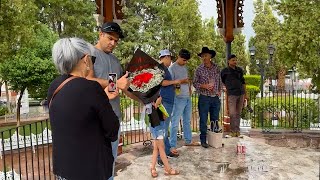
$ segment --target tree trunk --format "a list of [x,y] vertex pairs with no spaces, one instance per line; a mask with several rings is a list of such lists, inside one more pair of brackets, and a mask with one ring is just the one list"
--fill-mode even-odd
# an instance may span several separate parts
[[21,126],[20,125],[20,110],[21,106],[20,108],[21,104],[21,101],[24,91],[26,88],[24,88],[20,91],[20,95],[17,102],[17,127]]
[[9,94],[8,85],[6,81],[5,82],[5,86],[6,96],[7,104],[8,112],[11,113],[12,113],[11,104],[10,99],[9,95],[10,96]]
[[284,92],[285,90],[285,81],[286,69],[282,68],[278,71],[278,75],[277,88],[278,92]]

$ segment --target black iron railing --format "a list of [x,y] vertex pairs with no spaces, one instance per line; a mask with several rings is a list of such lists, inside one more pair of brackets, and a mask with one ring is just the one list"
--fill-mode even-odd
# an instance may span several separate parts
[[0,172],[1,170],[0,178],[9,179],[54,179],[51,169],[52,169],[51,145],[52,141],[51,130],[48,120],[42,121],[4,130],[0,131],[0,157],[1,155]]
[[[52,142],[51,129],[49,120],[45,120],[23,125],[19,127],[1,127],[0,134],[0,178],[9,179],[55,179],[52,170]],[[241,128],[249,129],[251,128],[260,129],[264,132],[270,132],[280,129],[285,129],[293,132],[312,131],[316,131],[320,132],[320,100],[318,95],[314,94],[291,92],[285,92],[281,93],[265,93],[262,99],[257,93],[249,93],[248,107],[244,108],[241,115]],[[140,114],[143,109],[142,105],[127,98],[121,98],[122,121],[121,124],[121,136],[122,142],[121,146],[142,142],[146,145],[150,145],[151,141],[148,117]],[[192,98],[192,107],[191,126],[193,132],[198,132],[199,128],[198,99],[198,95],[193,93]],[[221,127],[228,126],[224,122],[227,115],[224,96],[222,96],[221,100],[220,123]],[[177,136],[181,139],[183,130],[181,125]]]

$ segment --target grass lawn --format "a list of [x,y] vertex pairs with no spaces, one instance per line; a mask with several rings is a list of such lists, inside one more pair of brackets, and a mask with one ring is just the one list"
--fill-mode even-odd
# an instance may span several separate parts
[[[34,135],[42,133],[44,129],[48,126],[48,129],[52,129],[51,128],[49,121],[48,123],[42,121],[42,123],[40,122],[38,122],[22,126],[21,128],[20,126],[18,131],[20,135],[30,136],[31,133],[36,134]],[[5,127],[0,127],[0,138],[5,139],[9,138],[13,134],[17,131],[18,128],[14,126],[7,126]]]

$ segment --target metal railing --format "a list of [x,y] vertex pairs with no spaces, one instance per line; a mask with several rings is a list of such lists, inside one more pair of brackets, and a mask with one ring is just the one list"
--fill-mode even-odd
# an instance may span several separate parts
[[52,139],[50,127],[48,120],[38,122],[29,124],[14,128],[7,129],[0,132],[0,159],[1,157],[0,169],[1,173],[0,174],[0,179],[54,179],[54,175],[52,173],[52,158],[51,154],[52,150]]
[[[0,179],[55,179],[52,170],[52,140],[50,123],[48,119],[18,127],[14,127],[0,130]],[[264,132],[271,132],[278,129],[285,129],[293,132],[312,131],[316,131],[320,132],[320,100],[318,95],[305,93],[295,93],[289,92],[285,93],[266,93],[262,99],[258,93],[250,93],[249,98],[248,107],[244,108],[241,115],[242,116],[241,125],[242,128],[253,128],[260,129]],[[148,117],[141,117],[142,105],[127,98],[121,98],[121,105],[122,115],[121,130],[122,146],[142,142],[146,145],[151,145]],[[192,98],[192,107],[191,126],[193,132],[198,132],[199,128],[198,99],[198,95],[193,93]],[[226,112],[225,99],[223,95],[221,99],[220,124],[223,128]],[[178,137],[181,138],[183,130],[181,125],[179,129]]]

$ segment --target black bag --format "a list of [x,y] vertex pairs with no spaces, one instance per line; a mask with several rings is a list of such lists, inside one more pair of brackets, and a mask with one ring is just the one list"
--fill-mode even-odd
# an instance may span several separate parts
[[160,125],[160,121],[164,121],[164,119],[163,114],[159,108],[155,109],[154,105],[153,107],[152,105],[152,113],[150,114],[148,114],[150,125],[151,123],[151,127],[153,127],[153,128],[159,125]]

